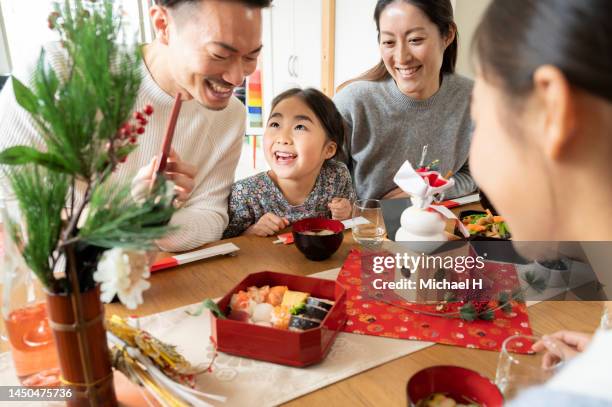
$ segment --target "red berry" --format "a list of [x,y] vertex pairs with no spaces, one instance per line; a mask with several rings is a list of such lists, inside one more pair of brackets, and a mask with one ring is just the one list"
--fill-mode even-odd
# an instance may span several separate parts
[[129,140],[130,143],[135,144],[137,140],[136,137],[131,137]]
[[144,113],[149,116],[153,114],[154,110],[152,106],[148,104],[149,105],[146,105],[144,109]]
[[143,116],[143,118],[139,118],[138,120],[141,125],[144,126],[148,123],[147,118],[146,120]]
[[139,127],[136,131],[136,133],[140,135],[144,134],[145,130],[144,127]]
[[473,301],[473,304],[475,309],[478,314],[480,314],[484,312],[488,309],[489,309],[489,302],[487,301]]
[[127,156],[122,158],[118,161],[121,163],[125,163],[127,159]]
[[141,112],[137,111],[133,113],[133,117],[137,120],[139,120],[145,117],[143,115]]

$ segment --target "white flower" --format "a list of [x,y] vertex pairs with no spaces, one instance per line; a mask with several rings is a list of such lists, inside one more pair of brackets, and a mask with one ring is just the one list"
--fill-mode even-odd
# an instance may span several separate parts
[[120,301],[129,309],[134,309],[139,305],[143,303],[142,293],[150,287],[150,283],[146,280],[150,277],[148,258],[145,251],[127,251],[118,248],[114,248],[103,253],[102,257],[98,263],[97,271],[92,275],[95,281],[101,283],[101,301],[108,303],[117,295]]

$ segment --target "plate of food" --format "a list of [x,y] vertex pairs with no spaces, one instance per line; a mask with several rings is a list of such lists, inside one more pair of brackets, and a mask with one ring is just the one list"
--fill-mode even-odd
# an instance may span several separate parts
[[[512,234],[505,219],[501,216],[496,215],[492,210],[487,209],[482,211],[474,210],[470,210],[462,211],[459,215],[460,220],[468,230],[470,234],[468,238],[477,254],[485,256],[489,260],[519,264],[526,264],[530,262],[522,257],[516,250],[512,242]],[[461,237],[460,230],[456,226],[454,234]]]
[[334,341],[337,334],[346,322],[346,292],[343,286],[332,280],[328,280],[266,271],[249,275],[221,299],[217,304],[218,312],[214,312],[211,319],[213,339],[219,351],[251,358],[298,367],[308,366],[323,360]]
[[491,211],[488,209],[484,211],[464,211],[460,213],[460,220],[466,227],[470,234],[470,239],[481,239],[510,240],[511,236],[510,230],[503,216],[493,215]]

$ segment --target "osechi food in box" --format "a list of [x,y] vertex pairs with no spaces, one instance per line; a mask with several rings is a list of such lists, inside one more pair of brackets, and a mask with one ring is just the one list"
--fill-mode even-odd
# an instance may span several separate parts
[[229,319],[292,331],[302,331],[318,327],[334,305],[334,301],[312,297],[309,293],[289,290],[287,286],[275,286],[271,287],[266,285],[262,287],[251,286],[232,295],[230,303]]
[[267,271],[263,271],[248,275],[223,297],[215,303],[210,304],[214,310],[211,319],[211,336],[219,351],[240,356],[298,367],[308,366],[323,360],[331,348],[335,338],[346,322],[346,290],[338,281]]

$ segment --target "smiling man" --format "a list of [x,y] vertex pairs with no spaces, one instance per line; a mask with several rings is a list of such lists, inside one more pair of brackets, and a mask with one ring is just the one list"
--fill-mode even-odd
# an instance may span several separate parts
[[[136,196],[150,184],[155,160],[160,151],[175,96],[180,92],[184,98],[174,136],[171,153],[165,175],[175,183],[180,208],[173,216],[170,224],[179,226],[178,230],[158,243],[160,250],[179,251],[191,249],[220,238],[228,223],[227,203],[245,132],[245,108],[232,94],[256,68],[257,59],[261,49],[261,10],[270,5],[271,0],[157,0],[149,12],[156,37],[152,43],[144,45],[141,69],[142,80],[134,108],[141,111],[149,104],[154,108],[145,132],[139,139],[139,146],[112,176],[119,182],[132,182],[132,193]],[[30,116],[15,101],[10,80],[0,96],[0,148],[27,143],[40,145],[42,141]],[[60,76],[66,75],[65,53],[57,42],[44,45],[47,60]],[[31,82],[33,67],[17,69],[12,73],[26,83]],[[4,195],[11,193],[5,189]]]
[[154,79],[163,90],[172,95],[179,91],[190,96],[207,109],[222,110],[231,104],[233,89],[242,84],[246,76],[255,70],[259,53],[261,49],[261,8],[269,5],[270,0],[156,0],[156,5],[151,8],[150,14],[157,37],[154,42],[144,47],[144,56],[145,62]]
[[[158,243],[160,248],[172,251],[189,249],[220,238],[228,222],[227,201],[241,150],[245,129],[245,108],[233,95],[233,90],[244,82],[245,78],[255,70],[261,47],[261,9],[270,5],[271,0],[157,0],[149,12],[157,39],[142,48],[146,70],[142,90],[150,98],[141,102],[159,104],[161,123],[155,138],[155,147],[160,145],[166,119],[171,109],[173,96],[181,92],[185,97],[173,145],[176,155],[169,165],[169,177],[177,184],[179,197],[186,204],[173,216],[172,223],[182,227],[179,231]],[[153,149],[142,153],[149,159],[157,152]],[[140,173],[139,181],[148,172],[146,167]]]

